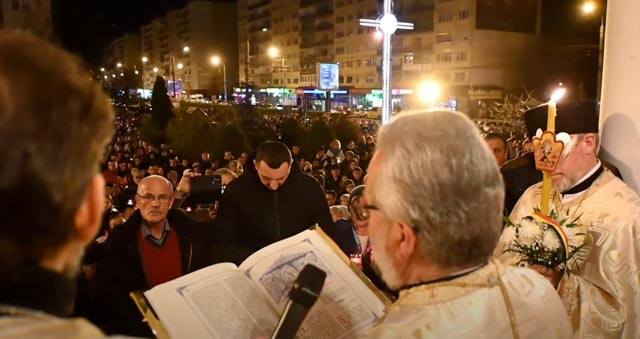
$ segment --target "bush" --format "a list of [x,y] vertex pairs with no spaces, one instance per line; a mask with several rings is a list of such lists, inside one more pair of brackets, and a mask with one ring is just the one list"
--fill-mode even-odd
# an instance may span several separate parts
[[342,145],[344,146],[350,141],[358,142],[362,136],[361,129],[357,122],[342,115],[333,122],[331,127],[337,139],[341,141]]
[[207,117],[199,109],[190,114],[187,110],[179,110],[178,114],[172,119],[167,128],[167,136],[169,140],[170,147],[174,149],[177,153],[187,157],[192,160],[199,158],[202,151],[210,151],[216,149],[217,145],[217,140],[216,136],[219,128]]
[[299,122],[295,119],[290,118],[283,121],[281,129],[281,141],[286,144],[290,147],[294,145],[300,146],[304,135],[304,132]]
[[331,141],[335,139],[335,136],[330,126],[323,120],[316,120],[312,125],[303,142],[303,151],[307,154],[315,154],[316,150],[323,146],[327,147]]

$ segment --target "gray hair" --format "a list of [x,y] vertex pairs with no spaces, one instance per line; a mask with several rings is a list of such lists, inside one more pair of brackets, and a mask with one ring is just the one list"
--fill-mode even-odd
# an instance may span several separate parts
[[234,179],[238,178],[238,175],[234,172],[227,168],[219,168],[221,169],[217,169],[213,174],[213,175],[217,175],[221,176],[224,175],[228,175],[234,178]]
[[382,159],[375,182],[368,182],[374,200],[385,217],[391,220],[401,221],[411,224],[418,237],[418,251],[423,258],[442,267],[461,267],[486,262],[491,255],[501,232],[501,220],[504,195],[504,184],[495,160],[474,124],[464,114],[448,111],[404,113],[382,128],[378,138],[377,155]]

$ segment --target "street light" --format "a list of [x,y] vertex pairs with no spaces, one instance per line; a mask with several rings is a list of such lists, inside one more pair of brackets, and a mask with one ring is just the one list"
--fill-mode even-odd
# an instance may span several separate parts
[[278,57],[279,56],[281,56],[282,79],[282,93],[281,97],[283,106],[285,103],[285,83],[286,79],[285,68],[285,63],[284,54],[281,54],[279,50],[275,47],[270,47],[268,51],[268,55],[272,58],[274,59]]
[[[172,75],[173,81],[173,97],[177,99],[176,88],[176,84],[175,67],[176,69],[175,61],[175,57],[172,53],[171,56]],[[182,50],[184,54],[187,54],[190,50],[189,46],[184,46]],[[183,66],[182,63],[178,65],[181,70]]]
[[118,62],[116,66],[118,67],[116,68],[122,68],[122,63]]
[[153,71],[154,73],[158,73],[159,70],[158,67],[153,67]]
[[437,102],[440,97],[441,93],[441,89],[439,85],[434,82],[429,81],[423,83],[418,87],[417,92],[419,96],[420,100],[431,105]]
[[105,72],[105,68],[103,67],[101,68],[100,69],[101,72]]
[[224,98],[224,102],[227,102],[227,86],[226,69],[226,65],[222,62],[220,57],[218,56],[213,56],[211,59],[211,63],[215,66],[217,66],[222,65],[223,71],[223,80]]
[[582,9],[583,13],[587,14],[591,14],[595,11],[596,7],[596,4],[592,1],[587,1],[582,5]]
[[598,61],[597,88],[597,101],[599,102],[601,97],[601,93],[602,71],[603,67],[604,45],[604,35],[606,10],[606,6],[599,6],[597,2],[593,0],[588,0],[581,4],[580,8],[582,13],[586,16],[590,16],[597,12],[600,12],[599,40]]

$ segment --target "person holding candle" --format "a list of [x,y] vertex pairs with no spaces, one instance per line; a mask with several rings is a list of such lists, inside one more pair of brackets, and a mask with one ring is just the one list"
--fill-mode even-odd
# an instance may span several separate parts
[[[554,267],[529,266],[550,280],[557,289],[572,322],[575,337],[640,338],[640,303],[637,281],[640,258],[640,197],[603,165],[597,157],[599,148],[598,108],[594,102],[557,103],[555,125],[556,132],[564,132],[570,135],[570,141],[564,145],[564,149],[555,170],[550,173],[549,212],[553,211],[560,219],[569,218],[579,225],[580,232],[566,232],[570,242],[579,237],[582,247],[574,262],[565,269]],[[545,203],[541,184],[535,184],[526,191],[515,206],[509,220],[516,221],[521,220]],[[503,234],[494,253],[503,263],[516,264],[518,258],[509,252],[503,252],[510,245]],[[542,120],[547,119],[547,105],[542,105],[527,112],[525,118]]]

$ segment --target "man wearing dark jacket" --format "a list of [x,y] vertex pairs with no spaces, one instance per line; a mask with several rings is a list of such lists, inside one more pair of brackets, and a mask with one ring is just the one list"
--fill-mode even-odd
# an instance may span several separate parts
[[319,225],[329,236],[334,237],[334,227],[327,202],[322,189],[313,178],[302,173],[298,166],[293,166],[292,156],[287,146],[279,142],[266,142],[258,148],[254,164],[256,171],[245,174],[232,182],[227,186],[220,202],[217,222],[217,226],[229,234],[232,243],[238,248],[230,259],[239,263],[252,253],[265,246],[296,234],[315,224]]
[[98,264],[96,276],[96,289],[98,304],[103,315],[105,329],[113,333],[147,337],[152,335],[133,302],[129,297],[129,292],[148,289],[154,286],[174,279],[212,263],[213,257],[206,254],[206,225],[196,223],[177,210],[169,209],[173,201],[172,195],[173,191],[171,183],[161,176],[150,176],[140,182],[136,199],[138,209],[126,223],[114,229],[109,235],[104,245],[104,252]]

